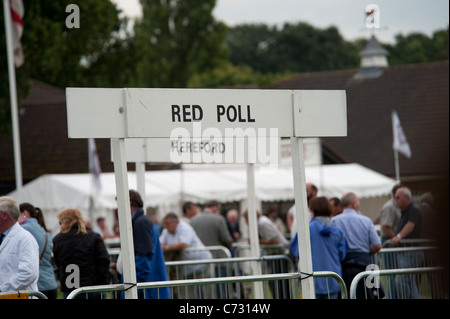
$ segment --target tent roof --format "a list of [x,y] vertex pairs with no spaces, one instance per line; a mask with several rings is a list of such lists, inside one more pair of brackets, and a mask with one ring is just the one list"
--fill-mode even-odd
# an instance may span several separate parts
[[[245,167],[225,167],[221,166],[211,169],[201,165],[186,165],[186,169],[180,170],[150,171],[145,172],[146,195],[143,202],[147,206],[157,206],[178,205],[181,199],[203,203],[211,199],[216,199],[223,202],[240,201],[247,197],[247,180]],[[306,181],[316,184],[319,189],[319,195],[340,197],[347,192],[354,192],[361,198],[384,196],[389,194],[396,181],[358,164],[336,164],[332,165],[312,166],[306,168]],[[44,175],[25,185],[20,192],[14,191],[8,195],[20,202],[29,202],[43,209],[61,209],[67,207],[74,207],[85,210],[89,208],[89,198],[91,187],[91,174],[56,174],[54,175]],[[292,169],[288,167],[279,167],[275,172],[259,167],[255,168],[256,197],[263,201],[294,200]],[[101,173],[102,191],[96,198],[96,206],[113,209],[117,207],[115,198],[116,194],[114,173]],[[136,189],[136,175],[133,171],[128,173],[129,188]]]

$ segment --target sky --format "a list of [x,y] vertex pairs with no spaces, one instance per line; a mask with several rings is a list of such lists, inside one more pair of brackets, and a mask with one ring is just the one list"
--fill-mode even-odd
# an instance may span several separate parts
[[[285,23],[306,22],[317,28],[323,29],[332,26],[336,26],[343,37],[347,40],[353,40],[357,38],[368,38],[373,30],[379,41],[386,43],[394,43],[395,35],[400,33],[404,35],[414,32],[419,32],[431,36],[434,31],[446,28],[449,23],[449,0],[443,0],[218,0],[212,15],[229,26],[245,23],[264,23],[271,26],[276,25],[281,27]],[[127,16],[134,17],[142,16],[139,0],[112,0]],[[380,28],[374,29],[365,28],[365,7],[370,4],[375,4],[379,7]]]

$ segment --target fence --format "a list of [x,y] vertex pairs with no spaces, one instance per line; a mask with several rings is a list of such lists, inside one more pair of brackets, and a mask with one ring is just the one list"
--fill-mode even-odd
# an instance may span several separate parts
[[[234,284],[246,284],[250,286],[256,282],[267,282],[279,280],[287,280],[290,284],[290,298],[301,298],[299,281],[306,276],[299,273],[282,273],[280,274],[268,274],[255,276],[253,275],[248,275],[233,277],[209,278],[155,282],[137,283],[137,289],[155,289],[169,287],[172,289],[176,287],[186,287],[190,286],[194,287],[216,285],[225,285],[228,287]],[[99,293],[104,296],[106,292],[120,292],[128,289],[133,286],[129,284],[115,284],[110,285],[83,287],[76,289],[69,294],[67,299],[74,299],[79,297],[85,293],[87,299],[89,293]],[[322,271],[312,273],[314,278],[322,278],[327,277],[332,278],[338,282],[341,289],[341,294],[343,299],[347,299],[347,290],[342,279],[337,273]],[[266,288],[263,298],[267,299],[274,298]],[[251,292],[247,297],[254,298],[254,296]]]
[[[371,258],[375,270],[380,271],[380,285],[383,293],[375,296],[391,299],[404,298],[448,298],[448,292],[443,291],[442,278],[441,274],[435,271],[429,272],[430,267],[439,267],[436,255],[436,248],[431,246],[424,246],[432,241],[407,242],[408,247],[383,248]],[[278,245],[261,245],[261,257],[230,257],[228,249],[222,246],[215,246],[205,247],[204,250],[217,250],[224,258],[218,259],[187,261],[166,261],[166,265],[170,275],[170,279],[179,282],[195,279],[203,282],[205,278],[242,277],[252,274],[249,264],[257,261],[261,267],[261,274],[265,275],[269,274],[294,273],[296,268],[293,261],[284,255],[267,255],[275,251],[281,251],[286,247]],[[254,298],[254,284],[241,278],[239,281],[227,280],[223,282],[212,282],[196,286],[192,284],[184,286],[180,284],[172,286],[172,298]],[[270,298],[292,298],[300,295],[299,287],[287,279],[281,279],[269,278],[255,281],[264,283],[264,295]],[[249,249],[249,244],[241,244],[233,246],[235,256],[247,255]],[[417,269],[411,272],[405,272],[404,269]]]
[[[178,280],[204,278],[231,277],[242,276],[249,273],[245,271],[246,267],[248,263],[256,262],[261,268],[261,274],[275,274],[295,271],[293,261],[284,255],[273,255],[275,256],[252,257],[240,257],[202,260],[176,261],[166,262],[170,280]],[[252,293],[251,287],[247,285],[240,285],[236,283],[232,283],[227,286],[225,284],[207,287],[203,289],[186,287],[174,289],[173,293],[175,298],[183,298],[186,296],[201,298],[200,297],[219,299],[229,298],[231,296],[234,298],[248,298]],[[284,299],[288,298],[290,289],[288,281],[283,280],[275,280],[268,283],[272,295],[276,298]]]
[[[386,299],[393,299],[441,298],[445,295],[442,284],[442,276],[434,272],[430,273],[429,269],[436,269],[432,267],[439,267],[436,247],[428,246],[420,246],[430,242],[425,241],[411,242],[407,244],[419,244],[419,246],[413,246],[389,248],[383,248],[376,254],[372,258],[373,264],[377,265],[384,275],[380,280],[380,284]],[[405,272],[404,269],[418,269],[412,272]]]
[[[260,254],[261,256],[277,254],[283,253],[289,249],[289,245],[277,244],[261,244],[260,247]],[[250,253],[250,245],[247,243],[241,242],[237,242],[239,243],[233,243],[231,249],[233,253],[233,256],[240,257],[247,257]]]
[[[391,276],[396,276],[394,277],[388,277],[394,280],[388,284],[392,284],[396,287],[389,287],[389,294],[388,298],[393,299],[406,299],[429,298],[437,299],[440,298],[449,298],[444,293],[440,286],[442,282],[442,271],[445,270],[441,267],[423,267],[419,268],[387,269],[386,270],[370,271],[365,271],[358,274],[352,281],[350,289],[350,299],[357,299],[357,288],[361,280],[364,280],[363,285],[372,289],[377,289],[377,295],[382,296],[379,289],[383,289],[383,284],[379,285],[378,277]],[[416,275],[423,275],[428,273],[429,282],[422,283],[423,287],[420,287],[421,284],[416,281]],[[367,299],[370,297],[366,293],[362,298]],[[370,277],[369,282],[365,281],[366,277]],[[363,291],[367,292],[367,288]],[[411,286],[416,284],[416,287]]]
[[[230,258],[232,257],[230,252],[226,247],[217,245],[219,246],[209,246],[201,248],[187,248],[183,251],[189,252],[194,251],[202,251],[206,250],[211,252],[215,254],[219,258]],[[108,247],[107,250],[111,260],[113,261],[117,260],[117,258],[120,253],[120,247]]]
[[428,246],[420,246],[418,247],[409,247],[387,248],[383,248],[376,254],[372,256],[372,263],[377,264],[380,268],[385,269],[413,268],[422,267],[428,267],[439,266],[436,253],[436,247]]

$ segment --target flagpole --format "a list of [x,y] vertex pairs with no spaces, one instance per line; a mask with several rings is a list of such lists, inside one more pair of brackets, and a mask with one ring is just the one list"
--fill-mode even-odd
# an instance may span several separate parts
[[396,181],[398,183],[400,183],[400,175],[399,164],[398,151],[394,150],[395,164]]
[[88,213],[88,217],[91,223],[92,227],[94,227],[94,195],[93,195],[96,189],[95,181],[93,175],[93,161],[94,161],[93,157],[91,153],[92,153],[91,143],[92,143],[91,139],[87,139],[88,153],[88,167],[90,178],[90,189],[89,194]]
[[16,77],[15,72],[13,50],[12,30],[11,11],[9,3],[9,0],[3,0],[5,22],[6,40],[6,45],[8,65],[8,69],[9,87],[11,108],[13,145],[15,174],[16,190],[22,189],[23,180],[22,179],[21,153],[20,142],[17,100]]
[[[398,152],[399,151],[395,148],[397,147],[393,147],[394,154],[395,166],[396,182],[399,183],[400,183],[399,163]],[[393,134],[393,140],[395,141],[396,128],[395,127],[395,110],[392,110],[391,113],[392,130]]]

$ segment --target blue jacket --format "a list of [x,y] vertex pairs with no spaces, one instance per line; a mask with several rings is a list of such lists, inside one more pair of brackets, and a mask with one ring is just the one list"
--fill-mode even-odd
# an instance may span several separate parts
[[[137,282],[143,282],[166,281],[169,279],[165,265],[165,260],[159,240],[158,232],[156,226],[144,214],[143,209],[138,209],[133,215],[132,219],[133,237],[135,254],[136,274]],[[170,288],[165,288],[155,289],[145,289],[145,299],[170,299]]]
[[[336,273],[342,277],[342,270],[341,263],[345,258],[348,249],[346,240],[342,231],[342,230],[333,223],[327,225],[316,218],[313,218],[310,222],[310,236],[313,271],[331,271]],[[328,278],[315,278],[315,290],[316,294],[323,294],[340,292],[340,287],[336,280]],[[296,235],[291,243],[291,251],[296,258],[298,258],[298,238],[296,233]]]
[[[51,234],[45,231],[43,227],[41,227],[35,218],[30,218],[23,221],[21,225],[25,229],[31,233],[35,238],[39,246],[39,257],[42,253],[42,260],[39,265],[39,272],[38,287],[39,291],[47,291],[57,289],[57,284],[56,280],[53,266],[51,262],[53,247],[53,238]],[[47,234],[47,245],[45,245],[45,240]],[[43,251],[45,246],[45,253]]]

